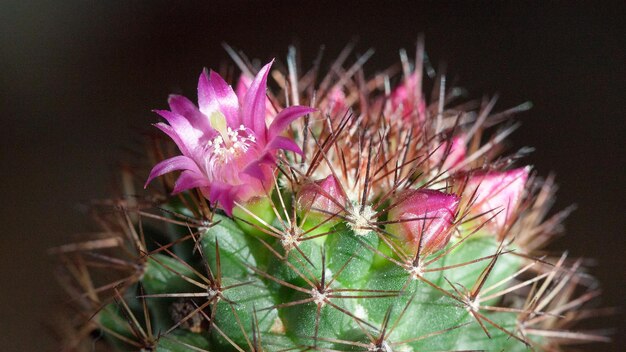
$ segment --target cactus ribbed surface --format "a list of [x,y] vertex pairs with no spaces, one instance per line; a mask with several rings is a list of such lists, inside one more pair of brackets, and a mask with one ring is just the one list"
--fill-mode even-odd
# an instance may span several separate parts
[[[68,350],[208,351],[461,351],[474,350],[499,351],[555,350],[572,343],[607,340],[602,336],[570,330],[584,315],[584,304],[595,296],[594,281],[580,269],[581,261],[547,254],[541,250],[558,233],[567,210],[548,216],[555,189],[552,178],[541,179],[529,167],[515,166],[527,151],[507,153],[502,142],[518,125],[512,121],[514,113],[528,109],[529,103],[496,113],[495,100],[461,101],[459,89],[446,86],[445,76],[423,77],[424,51],[420,41],[414,61],[401,52],[401,64],[369,77],[362,71],[369,52],[350,63],[347,49],[323,76],[317,63],[308,71],[296,65],[295,51],[290,50],[285,66],[269,63],[260,69],[230,50],[242,73],[234,90],[215,71],[200,74],[197,105],[183,96],[170,96],[170,110],[157,111],[165,120],[154,125],[165,133],[151,137],[149,153],[124,169],[120,197],[94,203],[93,214],[103,231],[83,240],[54,249],[64,263],[59,275],[77,308],[65,345]],[[147,192],[138,191],[148,177]]]

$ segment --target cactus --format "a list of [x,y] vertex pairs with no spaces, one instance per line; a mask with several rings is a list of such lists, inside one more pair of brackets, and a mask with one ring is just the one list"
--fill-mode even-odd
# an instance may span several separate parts
[[[435,76],[432,98],[423,94],[424,45],[420,42],[413,62],[401,51],[401,64],[367,79],[362,69],[369,53],[346,66],[347,51],[341,54],[325,77],[319,74],[319,66],[302,73],[291,49],[284,70],[268,64],[258,70],[242,56],[227,48],[242,72],[234,91],[218,73],[205,71],[199,76],[198,105],[181,96],[169,96],[170,110],[157,111],[165,120],[154,125],[165,133],[151,137],[148,157],[140,157],[132,167],[122,168],[122,197],[93,203],[93,215],[103,230],[92,237],[53,249],[64,264],[58,275],[76,305],[71,330],[64,341],[68,350],[100,348],[148,351],[439,351],[472,350],[503,351],[554,350],[573,343],[607,341],[606,336],[570,330],[585,314],[584,305],[596,295],[593,279],[581,270],[581,261],[540,251],[560,230],[568,209],[547,217],[555,189],[552,178],[541,179],[528,167],[513,166],[526,150],[504,155],[503,141],[518,125],[511,120],[515,113],[529,108],[529,104],[494,113],[495,99],[458,103],[460,89],[446,87],[445,76]],[[140,196],[137,187],[147,179],[147,192]],[[276,89],[266,89],[269,80]]]

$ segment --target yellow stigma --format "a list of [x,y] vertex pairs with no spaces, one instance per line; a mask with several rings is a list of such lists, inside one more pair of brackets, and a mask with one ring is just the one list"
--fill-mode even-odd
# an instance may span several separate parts
[[217,131],[220,135],[225,136],[227,135],[227,125],[225,116],[219,111],[215,111],[209,116],[211,126]]

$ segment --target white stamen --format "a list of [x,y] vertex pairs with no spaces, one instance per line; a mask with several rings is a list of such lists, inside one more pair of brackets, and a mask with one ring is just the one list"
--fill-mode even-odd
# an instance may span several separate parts
[[238,129],[234,130],[229,127],[226,128],[226,131],[222,131],[211,140],[207,142],[206,146],[209,150],[208,156],[205,162],[205,166],[209,175],[213,171],[215,167],[221,165],[229,163],[235,158],[247,152],[252,145],[256,143],[256,139],[252,131],[248,129],[243,125],[240,125]]

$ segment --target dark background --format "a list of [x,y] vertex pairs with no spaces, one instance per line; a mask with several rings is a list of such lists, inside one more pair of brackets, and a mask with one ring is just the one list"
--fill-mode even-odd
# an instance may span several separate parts
[[[45,249],[65,241],[69,234],[92,229],[80,205],[88,200],[107,196],[107,189],[115,175],[114,166],[126,147],[141,138],[137,132],[158,119],[149,110],[166,107],[166,96],[174,90],[195,99],[195,82],[202,67],[216,67],[229,61],[220,44],[223,40],[264,62],[273,57],[284,58],[288,44],[299,43],[305,68],[311,63],[320,45],[325,44],[328,59],[358,34],[357,52],[375,48],[376,56],[365,66],[370,73],[396,62],[400,47],[413,51],[417,34],[424,32],[429,56],[435,64],[447,63],[449,77],[458,79],[474,98],[499,92],[501,98],[497,106],[502,109],[530,100],[535,108],[519,116],[525,125],[512,138],[514,147],[533,146],[538,150],[527,159],[543,176],[554,170],[560,187],[556,209],[575,203],[579,208],[567,221],[568,235],[554,244],[555,249],[569,248],[571,255],[598,259],[591,272],[603,282],[605,306],[624,306],[626,258],[624,207],[626,64],[626,10],[616,2],[556,3],[464,3],[434,2],[414,4],[395,2],[367,6],[366,1],[343,4],[269,1],[216,3],[198,5],[153,1],[0,1],[0,81],[1,113],[0,164],[2,208],[0,230],[0,349],[4,351],[35,351],[52,349],[51,340],[41,325],[52,313],[52,304],[61,299]],[[603,319],[603,325],[616,328],[616,344],[591,347],[587,350],[619,350],[625,343],[624,314]]]

